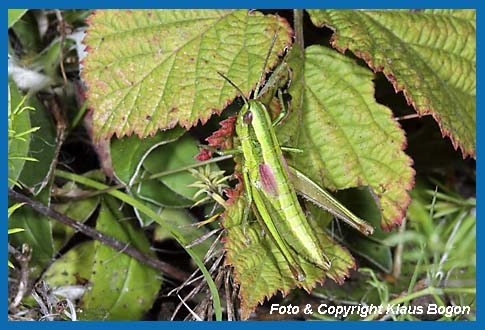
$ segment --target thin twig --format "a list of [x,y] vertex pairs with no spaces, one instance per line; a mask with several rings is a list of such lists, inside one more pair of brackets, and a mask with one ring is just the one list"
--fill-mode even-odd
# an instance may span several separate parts
[[[213,313],[213,309],[212,298],[210,295],[206,295],[202,301],[195,307],[195,312],[202,318],[208,320],[212,320]],[[220,270],[220,266],[219,268],[219,272],[218,270],[217,275],[214,281],[218,290],[222,289],[223,279],[223,274]],[[188,315],[185,320],[189,320]]]
[[39,282],[38,282],[32,291],[31,295],[37,303],[40,309],[40,313],[43,315],[41,319],[45,318],[49,315],[51,314],[51,310],[48,298],[46,297],[47,293],[45,291],[43,287],[45,283],[43,281]]
[[[205,284],[205,282],[200,282],[197,286],[192,289],[183,299],[187,301],[196,295],[202,288]],[[182,303],[179,303],[173,312],[171,317],[170,319],[172,322],[175,318],[178,312],[182,306]],[[178,292],[177,290],[177,294],[178,296]],[[169,296],[171,293],[168,294],[168,295]]]
[[16,295],[9,307],[10,310],[15,310],[20,304],[28,289],[29,269],[28,265],[31,258],[31,250],[27,244],[22,244],[22,252],[19,251],[9,244],[8,245],[8,250],[10,254],[12,254],[19,264],[20,268],[20,277],[18,286],[18,290]]
[[228,267],[224,269],[224,273],[225,281],[224,279],[225,289],[226,305],[227,315],[228,321],[235,321],[234,312],[234,308],[230,287],[230,280],[231,268]]
[[395,121],[409,120],[410,119],[421,118],[421,117],[430,115],[432,115],[428,113],[424,114],[420,114],[416,113],[414,114],[410,114],[399,117],[394,118]]
[[[183,298],[185,299],[183,300],[187,301],[192,298],[202,290],[207,284],[206,282],[201,282]],[[214,262],[214,263],[210,269],[209,268],[209,273],[212,274],[217,267],[218,265],[221,261],[224,254],[222,254],[220,258]],[[178,293],[182,288],[186,286],[188,282],[186,280],[186,282],[182,284],[182,285],[168,293],[168,297],[169,296],[174,292]],[[174,320],[176,315],[182,306],[182,303],[179,303],[177,307],[175,309],[171,317],[171,320]],[[190,276],[194,277],[198,270]],[[218,285],[219,289],[220,285]],[[203,303],[204,301],[200,302]]]
[[199,237],[191,242],[184,247],[186,248],[191,248],[202,243],[209,238],[221,230],[220,228],[217,228]]
[[56,17],[59,22],[58,28],[60,35],[60,39],[59,44],[60,50],[59,55],[60,53],[60,67],[64,83],[64,85],[67,85],[67,77],[65,72],[64,63],[64,51],[63,49],[66,32],[66,23],[63,18],[62,14],[60,10],[55,10]]
[[54,157],[54,159],[51,164],[48,177],[50,181],[52,175],[54,170],[57,166],[59,156],[61,148],[65,142],[66,136],[66,130],[68,125],[64,110],[61,106],[58,97],[55,95],[47,100],[49,107],[49,109],[52,113],[56,123],[56,147]]
[[203,319],[198,315],[186,304],[185,300],[180,297],[180,295],[177,295],[181,302],[187,309],[195,320],[199,321],[203,321]]
[[[238,302],[238,288],[237,284],[234,283],[234,281],[231,281],[232,293],[231,301],[234,302]],[[237,316],[238,317],[234,312],[234,320],[237,320]],[[237,309],[237,307],[233,307],[235,312]],[[230,275],[232,274],[232,267],[230,271],[231,272]],[[234,277],[230,276],[230,280],[231,279]]]
[[198,282],[198,280],[203,278],[204,276],[203,274],[196,276],[200,271],[200,270],[198,267],[184,282],[177,287],[171,290],[167,295],[167,296],[171,296],[174,293],[178,293],[185,287],[194,283]]
[[[394,278],[398,279],[401,273],[402,257],[403,250],[404,244],[403,240],[400,240],[396,247],[394,256],[393,269],[392,273]],[[403,234],[406,228],[406,218],[404,218],[402,223],[400,227],[399,228],[399,234]]]
[[209,248],[204,258],[204,262],[208,262],[218,251],[222,252],[223,255],[225,251],[219,250],[216,251],[216,248],[221,239],[224,232],[223,230],[222,230],[214,241]]
[[16,201],[25,203],[34,210],[39,213],[53,219],[78,231],[89,237],[99,241],[104,244],[124,253],[157,270],[175,279],[183,281],[189,277],[189,274],[169,264],[143,253],[132,246],[127,246],[126,242],[120,241],[110,236],[104,234],[80,222],[74,220],[48,207],[43,204],[13,190],[9,188],[8,193],[8,197]]

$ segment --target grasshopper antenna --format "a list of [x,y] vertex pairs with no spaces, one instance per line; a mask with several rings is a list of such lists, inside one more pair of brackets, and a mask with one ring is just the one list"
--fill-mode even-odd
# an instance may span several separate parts
[[217,71],[218,74],[223,78],[237,90],[240,94],[244,101],[247,106],[249,106],[248,100],[247,99],[242,91],[239,87],[223,74],[221,72]]
[[266,56],[261,73],[261,75],[255,90],[254,97],[257,97],[261,87],[261,85],[265,71],[265,69],[269,60],[269,58],[271,54],[276,41],[278,35],[278,31],[276,31],[271,44],[269,51]]

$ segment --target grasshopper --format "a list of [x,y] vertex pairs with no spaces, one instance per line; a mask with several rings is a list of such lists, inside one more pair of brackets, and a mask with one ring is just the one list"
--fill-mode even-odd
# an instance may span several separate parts
[[266,107],[259,99],[261,95],[259,91],[267,63],[277,36],[276,34],[264,64],[262,74],[254,93],[255,97],[248,100],[237,86],[220,72],[223,78],[239,91],[245,102],[237,117],[235,129],[240,143],[240,149],[231,152],[242,154],[242,173],[246,198],[248,207],[244,210],[243,223],[247,218],[250,206],[258,219],[262,224],[283,255],[297,280],[302,282],[305,278],[305,274],[300,265],[297,256],[301,256],[313,265],[326,271],[331,268],[331,261],[322,249],[306,218],[305,214],[299,202],[295,187],[303,191],[303,196],[335,215],[363,233],[368,234],[372,233],[373,228],[363,220],[359,218],[341,204],[327,192],[303,174],[295,169],[290,169],[287,164],[280,145],[275,133],[274,126],[278,121],[272,122]]

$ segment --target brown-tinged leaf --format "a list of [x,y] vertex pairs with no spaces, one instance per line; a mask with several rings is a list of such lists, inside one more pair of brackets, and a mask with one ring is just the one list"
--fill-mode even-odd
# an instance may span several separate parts
[[264,15],[257,11],[237,10],[98,10],[89,20],[90,26],[84,41],[89,53],[84,63],[83,77],[89,87],[88,98],[94,110],[94,138],[107,137],[115,133],[119,136],[135,133],[141,137],[155,134],[157,130],[173,127],[178,123],[186,129],[196,125],[199,120],[204,124],[214,112],[220,113],[226,104],[232,101],[238,92],[217,73],[221,72],[238,85],[247,97],[260,77],[263,64],[275,33],[279,31],[269,62],[271,67],[276,62],[277,57],[291,42],[291,29],[285,19],[271,15]]
[[444,136],[449,136],[456,150],[459,146],[464,157],[469,156],[475,157],[476,151],[476,10],[470,10],[330,10],[309,10],[310,16],[316,26],[328,26],[336,31],[332,39],[333,46],[343,52],[348,49],[361,58],[375,71],[382,71],[397,91],[403,91],[408,101],[420,115],[431,114],[438,123]]

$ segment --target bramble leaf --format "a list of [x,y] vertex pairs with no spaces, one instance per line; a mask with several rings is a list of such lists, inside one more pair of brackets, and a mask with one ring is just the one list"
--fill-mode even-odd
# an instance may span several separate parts
[[155,134],[160,129],[171,128],[178,123],[186,129],[196,125],[199,120],[204,124],[214,112],[219,113],[237,94],[234,88],[217,74],[221,72],[238,85],[247,97],[258,81],[265,58],[276,31],[279,31],[272,55],[269,60],[270,67],[277,61],[276,55],[291,43],[291,31],[285,19],[276,16],[264,15],[255,11],[233,10],[99,10],[89,20],[90,27],[84,41],[88,48],[89,53],[84,63],[83,77],[89,87],[88,97],[94,110],[93,121],[96,138],[111,136],[114,132],[119,136],[135,133],[141,137]]
[[326,224],[331,216],[326,212],[326,219],[310,219],[309,223],[321,245],[322,249],[331,261],[331,268],[328,272],[316,267],[300,256],[299,263],[304,271],[306,276],[302,282],[298,281],[293,274],[287,261],[281,253],[277,245],[267,234],[263,234],[263,229],[257,220],[242,222],[243,210],[245,206],[245,198],[236,198],[225,212],[224,225],[227,231],[227,240],[225,244],[227,263],[233,266],[235,279],[240,286],[239,296],[241,300],[241,319],[247,319],[258,304],[263,302],[265,298],[269,299],[280,290],[285,295],[293,288],[300,287],[309,292],[319,283],[323,283],[326,277],[333,279],[336,283],[342,283],[349,273],[349,269],[355,267],[354,260],[347,250],[332,240],[325,231]]
[[322,187],[337,190],[360,186],[369,186],[378,198],[382,215],[381,226],[388,230],[402,221],[410,200],[407,191],[412,188],[414,172],[411,167],[412,161],[402,150],[406,144],[404,133],[393,119],[391,110],[376,103],[374,98],[373,73],[357,65],[355,61],[327,48],[319,46],[310,46],[305,51],[303,97],[303,105],[301,113],[301,123],[294,119],[300,115],[296,110],[277,130],[281,141],[288,141],[292,146],[304,150],[304,155],[289,155],[288,162]]
[[316,26],[328,26],[336,31],[332,39],[332,45],[343,52],[348,49],[361,58],[375,71],[382,71],[397,91],[403,91],[407,100],[420,115],[431,114],[438,123],[444,136],[449,136],[456,150],[459,146],[464,156],[476,156],[476,10],[415,10],[389,11],[309,10],[310,16]]

